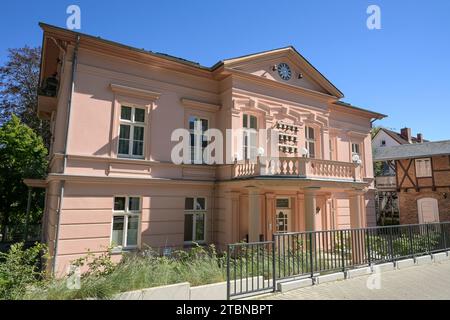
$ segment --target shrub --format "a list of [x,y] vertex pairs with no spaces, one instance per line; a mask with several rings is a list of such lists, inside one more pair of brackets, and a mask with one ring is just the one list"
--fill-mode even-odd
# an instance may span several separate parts
[[18,244],[13,244],[7,253],[0,253],[0,299],[6,299],[10,300],[15,299],[20,299],[30,287],[39,285],[40,281],[44,276],[44,271],[40,271],[40,260],[43,255],[46,254],[47,250],[45,245],[37,243],[33,246],[25,250],[23,243],[16,243]]
[[53,300],[64,299],[86,299],[90,298],[107,299],[118,293],[128,291],[183,282],[190,282],[192,286],[225,281],[226,267],[223,257],[219,257],[213,245],[206,248],[197,246],[187,251],[176,251],[170,256],[161,256],[149,248],[138,253],[131,253],[125,254],[121,262],[117,264],[112,263],[110,252],[96,257],[90,253],[86,256],[76,260],[73,264],[79,266],[87,266],[89,270],[81,274],[80,289],[69,289],[67,285],[68,278],[60,279],[50,279],[43,285],[37,286],[28,292],[26,299],[49,299]]

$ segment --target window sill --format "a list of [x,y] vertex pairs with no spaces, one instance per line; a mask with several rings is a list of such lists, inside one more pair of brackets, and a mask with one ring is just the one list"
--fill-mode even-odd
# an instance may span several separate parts
[[145,160],[145,157],[143,156],[136,156],[124,155],[118,154],[117,157],[119,159],[128,159],[141,160]]
[[206,241],[190,242],[192,241],[185,241],[184,244],[184,248],[192,248],[197,246],[197,245],[202,247],[206,247],[207,245]]
[[127,252],[131,252],[139,250],[137,246],[134,247],[116,247],[111,249],[111,253],[112,255],[125,253]]

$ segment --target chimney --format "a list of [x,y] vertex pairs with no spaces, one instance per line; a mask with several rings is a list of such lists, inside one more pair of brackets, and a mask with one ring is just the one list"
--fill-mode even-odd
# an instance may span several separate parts
[[411,129],[406,127],[401,129],[401,133],[400,133],[403,138],[409,142],[407,143],[411,143]]
[[417,142],[419,143],[423,143],[423,135],[420,133],[418,133],[417,136]]

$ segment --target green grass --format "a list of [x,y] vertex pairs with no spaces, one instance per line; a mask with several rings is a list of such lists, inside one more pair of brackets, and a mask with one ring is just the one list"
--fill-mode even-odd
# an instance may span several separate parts
[[84,259],[84,263],[90,267],[89,271],[82,275],[80,289],[68,289],[67,284],[67,278],[61,279],[52,279],[43,281],[29,290],[22,298],[27,299],[44,299],[56,300],[96,298],[101,299],[108,299],[121,292],[172,284],[187,282],[194,286],[219,282],[226,280],[226,267],[223,257],[218,256],[213,246],[206,248],[197,246],[188,251],[175,251],[171,257],[160,256],[149,250],[136,254],[128,254],[118,265],[110,264],[110,255],[105,255],[95,260]]

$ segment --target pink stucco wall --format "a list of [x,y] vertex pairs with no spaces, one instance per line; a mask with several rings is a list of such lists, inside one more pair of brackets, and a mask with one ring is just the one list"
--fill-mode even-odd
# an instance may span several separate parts
[[[362,155],[362,177],[368,191],[373,177],[370,133],[372,115],[332,105],[336,99],[316,76],[306,73],[304,79],[293,79],[288,85],[281,83],[269,66],[281,61],[290,63],[295,71],[303,71],[304,65],[289,52],[280,52],[264,59],[258,57],[232,66],[230,73],[220,76],[204,71],[195,71],[180,67],[142,62],[80,46],[68,135],[66,171],[62,172],[67,103],[70,82],[69,71],[72,46],[65,57],[57,106],[53,115],[54,125],[50,172],[48,180],[45,221],[45,239],[53,248],[61,180],[65,180],[64,195],[61,208],[57,258],[57,273],[64,273],[71,261],[85,254],[88,249],[95,253],[104,252],[111,242],[113,198],[118,195],[138,196],[142,198],[139,245],[157,248],[183,246],[185,197],[206,197],[208,205],[206,220],[206,242],[221,246],[241,239],[249,232],[247,191],[245,183],[230,180],[229,166],[175,165],[171,163],[170,152],[175,143],[170,141],[172,130],[179,128],[186,128],[190,114],[208,118],[211,128],[225,129],[242,127],[242,113],[256,115],[261,128],[270,128],[279,120],[286,120],[301,126],[310,125],[317,129],[317,158],[351,163],[351,143],[359,143]],[[333,185],[316,182],[321,188],[316,200],[321,213],[316,217],[316,229],[351,228],[349,197],[353,187],[347,182],[340,182]],[[147,117],[145,128],[145,150],[143,159],[118,159],[117,154],[117,143],[121,103],[145,108]],[[261,233],[269,238],[275,198],[280,196],[292,198],[292,231],[305,230],[304,194],[301,185],[281,185],[260,185]],[[364,224],[373,224],[372,193],[365,194]],[[232,155],[239,151],[239,142],[232,140]],[[329,140],[334,144],[331,160]],[[304,137],[301,132],[299,146],[303,145]],[[111,85],[120,85],[121,90],[114,89]],[[194,101],[188,105],[182,99]],[[231,72],[234,67],[240,72]]]

